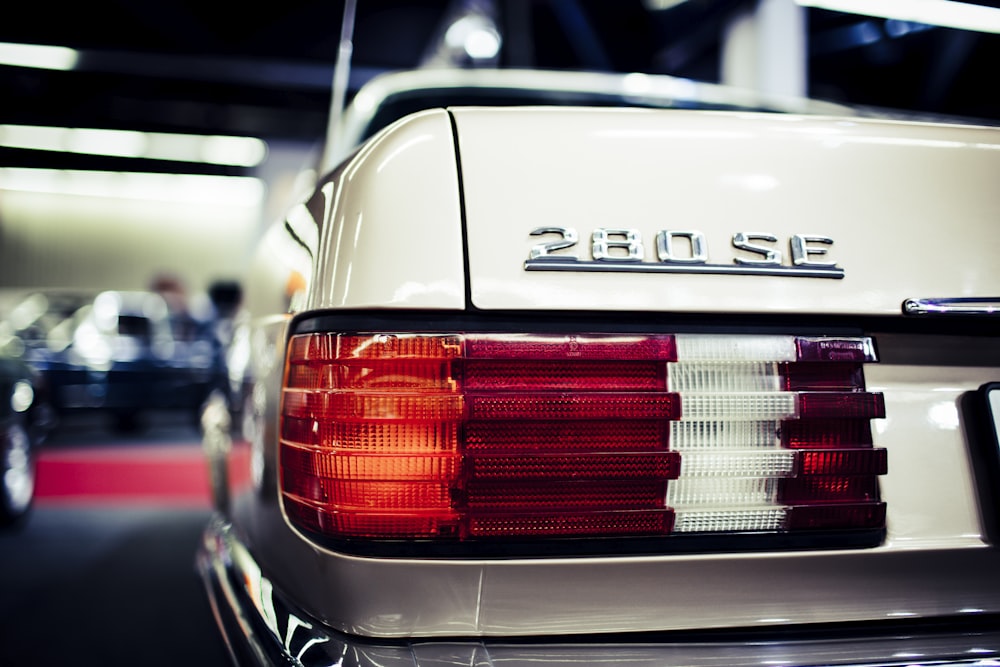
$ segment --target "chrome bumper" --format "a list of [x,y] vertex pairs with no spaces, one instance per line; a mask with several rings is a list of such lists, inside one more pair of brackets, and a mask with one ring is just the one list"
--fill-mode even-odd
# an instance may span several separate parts
[[779,637],[760,629],[728,635],[672,636],[605,639],[565,638],[553,640],[486,638],[457,641],[404,639],[400,640],[362,638],[335,632],[299,611],[274,588],[225,521],[216,517],[207,527],[196,559],[214,615],[236,665],[284,665],[358,667],[441,667],[448,666],[485,667],[579,667],[585,665],[613,665],[617,667],[644,667],[676,665],[707,667],[839,666],[843,667],[1000,666],[1000,618],[971,627],[922,624],[908,628],[895,627],[889,632],[855,627],[834,633],[789,632],[785,627]]

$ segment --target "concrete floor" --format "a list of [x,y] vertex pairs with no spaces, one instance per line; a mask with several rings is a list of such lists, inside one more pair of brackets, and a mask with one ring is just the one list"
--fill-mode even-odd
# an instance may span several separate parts
[[[78,667],[123,665],[172,666],[229,665],[229,661],[194,566],[195,548],[210,514],[210,507],[147,498],[137,503],[122,495],[113,499],[39,498],[27,521],[11,530],[0,532],[0,665],[5,667],[67,665]],[[91,446],[120,446],[132,456],[147,443],[177,443],[190,449],[198,434],[189,423],[167,420],[147,425],[141,433],[122,435],[105,430],[98,419],[89,425],[62,426],[49,443],[50,451],[83,450]]]

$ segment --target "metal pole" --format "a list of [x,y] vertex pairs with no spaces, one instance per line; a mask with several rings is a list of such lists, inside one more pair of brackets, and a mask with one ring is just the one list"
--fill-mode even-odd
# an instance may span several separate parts
[[807,44],[805,10],[792,0],[760,0],[752,8],[740,11],[731,18],[725,29],[722,46],[721,82],[728,85],[783,96],[805,97],[807,93]]
[[341,116],[344,110],[347,90],[349,84],[351,63],[353,52],[353,36],[356,13],[357,0],[345,0],[338,52],[332,84],[331,99],[327,132],[325,154],[331,154],[337,148],[336,144],[339,139],[337,130]]

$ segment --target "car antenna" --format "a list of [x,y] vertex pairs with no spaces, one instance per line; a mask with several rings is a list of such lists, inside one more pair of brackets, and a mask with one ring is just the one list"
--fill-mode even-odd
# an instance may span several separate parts
[[[347,90],[350,78],[350,71],[353,52],[353,37],[355,22],[357,0],[345,0],[337,57],[333,75],[328,124],[324,152],[328,158],[332,155],[337,154],[337,142],[341,140],[339,133],[340,119],[344,112]],[[326,159],[321,163],[326,165]]]

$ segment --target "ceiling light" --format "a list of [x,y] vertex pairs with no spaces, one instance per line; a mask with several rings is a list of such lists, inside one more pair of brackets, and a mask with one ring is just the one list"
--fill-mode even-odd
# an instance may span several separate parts
[[662,11],[671,9],[676,6],[683,4],[688,0],[643,0],[643,5],[650,11]]
[[251,207],[259,207],[264,199],[265,187],[261,180],[249,177],[240,177],[129,172],[111,172],[22,168],[0,168],[0,190],[122,199]]
[[491,19],[480,15],[468,15],[454,22],[446,32],[444,40],[447,47],[456,53],[461,53],[466,57],[474,62],[488,60],[496,57],[500,50],[502,40]]
[[979,5],[948,0],[794,0],[801,6],[925,24],[942,27],[990,33],[1000,33],[1000,9]]
[[9,43],[0,43],[0,65],[14,66],[58,70],[71,70],[75,68],[80,54],[74,49],[62,47]]
[[248,137],[191,135],[114,130],[14,125],[0,125],[0,147],[66,152],[80,154],[176,161],[244,167],[254,167],[261,163],[266,156],[267,149],[264,140]]

